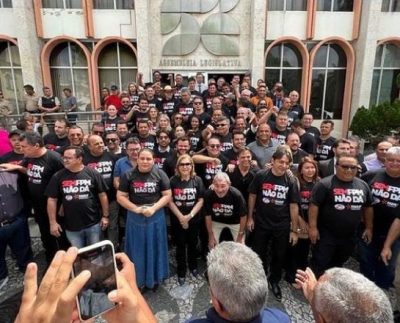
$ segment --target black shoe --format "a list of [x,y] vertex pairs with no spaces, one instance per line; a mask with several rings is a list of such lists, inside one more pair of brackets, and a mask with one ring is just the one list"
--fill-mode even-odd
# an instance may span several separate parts
[[396,323],[400,322],[400,312],[397,310],[396,309],[393,313],[394,321]]
[[269,282],[269,288],[272,292],[275,297],[278,301],[281,301],[282,297],[282,295],[280,287],[278,284],[278,283],[273,282]]

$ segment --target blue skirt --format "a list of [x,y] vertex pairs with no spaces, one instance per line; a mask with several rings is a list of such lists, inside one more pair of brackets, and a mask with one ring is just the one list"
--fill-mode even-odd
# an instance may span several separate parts
[[147,217],[128,211],[127,216],[125,236],[125,251],[135,266],[137,284],[139,288],[145,286],[149,288],[153,288],[155,284],[159,284],[169,276],[168,251],[166,224],[164,209],[162,208],[155,213],[152,217]]

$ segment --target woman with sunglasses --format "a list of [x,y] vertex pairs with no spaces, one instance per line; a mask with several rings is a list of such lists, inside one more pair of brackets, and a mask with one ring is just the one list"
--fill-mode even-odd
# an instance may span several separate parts
[[202,132],[200,128],[200,125],[201,121],[199,117],[200,116],[194,115],[189,118],[190,127],[187,132],[187,134],[190,139],[191,147],[191,151],[196,152],[203,148],[202,137]]
[[171,198],[170,182],[166,174],[156,166],[154,164],[154,159],[152,150],[146,148],[139,150],[136,168],[122,175],[117,193],[117,200],[119,204],[127,210],[126,235],[125,251],[129,257],[135,264],[137,285],[143,290],[147,288],[155,290],[162,281],[167,278],[169,274],[167,237],[164,208],[169,202]]
[[175,113],[172,115],[171,122],[172,128],[174,128],[178,126],[182,126],[183,124],[183,115],[180,113]]
[[175,238],[178,281],[180,285],[184,285],[187,269],[187,262],[190,271],[195,278],[198,274],[197,265],[197,244],[200,225],[200,219],[199,212],[203,205],[204,186],[200,177],[196,176],[194,169],[194,163],[189,155],[185,154],[179,157],[176,165],[176,174],[171,179],[172,200],[169,203],[169,207],[172,212],[171,217],[171,224],[173,233]]
[[297,176],[300,187],[300,202],[298,223],[299,231],[299,238],[298,243],[294,246],[289,248],[287,256],[286,280],[295,287],[298,287],[295,281],[295,277],[297,269],[305,270],[308,266],[308,259],[310,248],[310,241],[308,237],[308,212],[311,194],[313,188],[320,179],[318,175],[318,163],[310,157],[305,157],[301,159],[298,168]]

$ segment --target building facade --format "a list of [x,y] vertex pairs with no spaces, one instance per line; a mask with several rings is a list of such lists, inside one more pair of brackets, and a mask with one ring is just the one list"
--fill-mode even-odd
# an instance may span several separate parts
[[58,96],[64,87],[71,87],[78,100],[80,110],[89,111],[100,106],[100,89],[115,84],[123,89],[136,80],[137,73],[143,73],[145,81],[150,81],[155,70],[164,75],[180,73],[186,78],[201,70],[206,78],[222,76],[228,79],[234,74],[252,73],[253,86],[262,78],[270,85],[281,80],[286,90],[297,90],[307,111],[312,112],[316,121],[326,118],[334,119],[336,135],[345,134],[357,107],[371,105],[399,97],[400,69],[400,0],[150,0],[0,0],[0,87],[6,98],[15,104],[17,113],[22,111],[23,84],[32,84],[40,94],[42,85],[50,86]]

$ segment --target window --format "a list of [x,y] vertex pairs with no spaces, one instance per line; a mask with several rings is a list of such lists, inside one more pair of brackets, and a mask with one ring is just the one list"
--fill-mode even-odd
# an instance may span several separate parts
[[95,0],[93,1],[94,9],[134,9],[134,0]]
[[98,64],[99,68],[99,74],[100,88],[105,87],[109,87],[112,85],[116,85],[121,89],[127,89],[129,83],[136,81],[137,67],[137,62],[136,57],[131,48],[124,44],[117,42],[106,46],[101,52],[99,56],[99,60]]
[[44,8],[63,9],[82,9],[81,0],[42,0],[42,7]]
[[91,110],[90,105],[90,97],[88,73],[88,67],[86,57],[82,50],[76,43],[66,42],[60,44],[53,49],[50,58],[50,69],[54,93],[61,101],[62,95],[62,90],[67,87],[72,89],[73,95],[77,98],[79,111],[84,111]]
[[302,58],[297,48],[293,45],[289,43],[281,43],[271,48],[267,56],[266,63],[265,79],[269,88],[271,88],[278,81],[282,82],[285,89],[289,91],[295,90],[299,92],[301,91],[302,67]]
[[335,44],[325,44],[320,47],[315,56],[312,71],[312,82],[310,106],[310,110],[315,119],[342,119],[342,114],[345,83],[347,60],[346,56],[341,47]]
[[0,8],[12,8],[12,0],[0,0]]
[[400,47],[390,44],[386,44],[378,47],[376,52],[371,92],[370,101],[370,105],[374,105],[382,103],[386,101],[392,102],[397,98],[399,98],[400,74]]
[[317,0],[317,11],[353,11],[353,0]]
[[283,10],[290,11],[306,11],[307,9],[307,0],[269,0],[268,3],[268,10],[271,11],[285,11]]
[[23,84],[22,71],[19,52],[18,47],[12,43],[8,42],[0,42],[0,90],[3,91],[4,98],[9,101],[14,109],[13,114],[23,113],[23,104],[22,102],[24,90],[23,89]]
[[382,4],[382,8],[381,11],[384,12],[400,12],[400,0],[383,0]]

